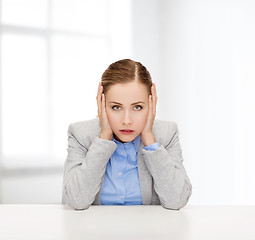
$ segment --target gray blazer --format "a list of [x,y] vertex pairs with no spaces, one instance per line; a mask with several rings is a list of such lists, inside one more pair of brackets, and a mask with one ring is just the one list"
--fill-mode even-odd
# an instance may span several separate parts
[[[68,146],[67,150],[68,154],[65,162],[63,184],[62,203],[66,203],[73,208],[77,210],[87,209],[91,204],[96,205],[101,205],[100,200],[100,196],[104,180],[104,176],[107,164],[110,158],[118,146],[114,141],[99,138],[101,130],[99,118],[72,123],[70,124],[68,130]],[[181,147],[179,141],[179,131],[176,123],[154,119],[153,132],[155,138],[161,145],[156,151],[148,151],[143,149],[144,145],[142,141],[139,148],[137,161],[141,194],[143,205],[157,205],[161,204],[164,208],[177,210],[185,206],[190,198],[192,191],[192,186],[183,165],[183,160]]]

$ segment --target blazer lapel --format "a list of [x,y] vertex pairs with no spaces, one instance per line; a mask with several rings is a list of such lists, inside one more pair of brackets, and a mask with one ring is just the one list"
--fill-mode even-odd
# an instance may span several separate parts
[[140,144],[138,154],[137,162],[139,177],[140,188],[143,205],[150,205],[152,202],[152,177],[146,166],[142,153],[142,148],[143,150],[144,145],[142,141],[140,141]]

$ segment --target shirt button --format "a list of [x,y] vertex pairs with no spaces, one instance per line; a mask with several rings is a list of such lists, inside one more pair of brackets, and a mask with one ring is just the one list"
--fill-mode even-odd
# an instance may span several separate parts
[[123,194],[122,196],[121,194],[120,198],[124,198]]
[[117,174],[120,176],[123,174],[120,172]]
[[121,154],[124,154],[124,152],[121,152]]

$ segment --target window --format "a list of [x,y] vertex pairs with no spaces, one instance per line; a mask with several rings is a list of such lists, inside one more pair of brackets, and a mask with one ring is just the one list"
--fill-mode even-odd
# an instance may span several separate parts
[[100,0],[1,0],[0,39],[0,66],[1,70],[0,83],[1,95],[0,104],[0,130],[1,134],[0,149],[1,158],[0,162],[5,176],[8,176],[8,171],[15,169],[28,169],[32,172],[43,167],[50,170],[56,168],[62,175],[62,169],[67,153],[67,126],[72,122],[94,118],[97,114],[96,91],[103,72],[111,62],[124,58],[131,57],[130,42],[131,36],[130,25],[130,1]]

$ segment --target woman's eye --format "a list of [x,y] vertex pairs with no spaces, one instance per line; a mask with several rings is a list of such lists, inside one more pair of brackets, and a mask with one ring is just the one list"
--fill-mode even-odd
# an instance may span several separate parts
[[[111,108],[115,110],[118,110],[118,108],[121,108],[120,107],[116,105]],[[116,109],[117,108],[117,109]]]
[[138,105],[136,107],[135,105],[135,109],[137,107],[139,108],[135,110],[141,110],[143,107],[139,105]]
[[[117,111],[121,109],[121,107],[116,105],[112,107],[113,110],[117,110]],[[143,107],[139,105],[138,105],[134,107],[136,109],[134,110],[139,110],[143,109]]]

